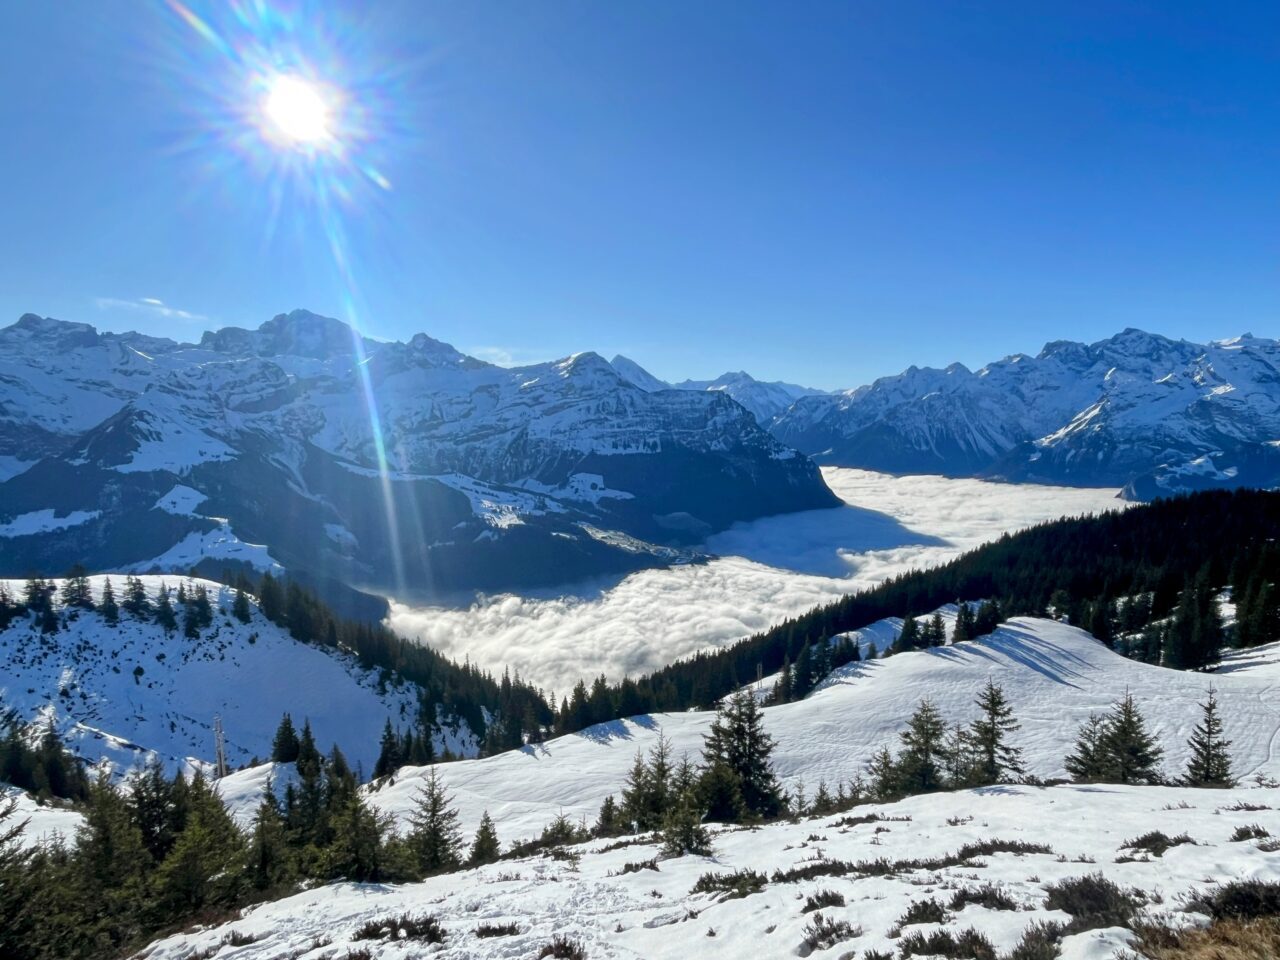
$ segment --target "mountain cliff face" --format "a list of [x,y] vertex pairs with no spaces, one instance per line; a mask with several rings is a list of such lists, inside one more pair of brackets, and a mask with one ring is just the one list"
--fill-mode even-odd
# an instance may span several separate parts
[[1135,499],[1215,486],[1273,486],[1280,482],[1280,342],[1248,336],[1205,344],[1177,341],[1131,329],[1092,345],[1063,341],[1048,344],[1036,357],[1013,355],[974,372],[956,363],[944,370],[915,368],[842,394],[802,398],[770,423],[772,434],[822,462],[898,472],[927,472],[1073,484],[1122,486]]
[[91,327],[27,315],[0,333],[0,529],[0,573],[59,572],[75,561],[102,568],[214,565],[245,562],[262,568],[276,563],[320,581],[412,594],[543,585],[687,558],[689,546],[741,519],[836,504],[814,464],[770,436],[744,408],[723,392],[645,392],[593,353],[511,370],[487,364],[421,334],[404,343],[374,342],[335,320],[295,310],[252,329],[228,328],[205,334],[199,344],[97,332]]

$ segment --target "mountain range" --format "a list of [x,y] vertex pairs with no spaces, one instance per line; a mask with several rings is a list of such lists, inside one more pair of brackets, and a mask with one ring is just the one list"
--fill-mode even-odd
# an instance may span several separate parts
[[[1048,343],[1038,355],[1015,354],[973,371],[958,363],[942,369],[915,367],[845,392],[823,393],[785,384],[764,384],[743,375],[728,375],[710,384],[680,383],[681,389],[722,389],[746,405],[778,440],[826,464],[900,473],[926,473],[1072,485],[1122,487],[1128,498],[1142,500],[1200,488],[1280,485],[1280,341],[1248,335],[1201,344],[1129,329],[1092,345],[1065,340]],[[646,373],[624,358],[614,359],[615,368],[633,382],[653,390]],[[790,404],[769,399],[791,394]]]
[[373,613],[368,594],[426,597],[543,587],[699,559],[705,538],[742,520],[838,505],[816,465],[1122,488],[1132,500],[1215,486],[1274,486],[1280,483],[1280,342],[1249,336],[1199,345],[1130,329],[1095,344],[1054,341],[1034,357],[1018,354],[982,367],[912,368],[836,394],[732,372],[714,380],[665,383],[628,358],[586,354],[510,369],[480,361],[421,333],[402,343],[371,339],[338,321],[297,309],[252,328],[224,327],[189,343],[28,315],[0,331],[0,575],[61,572],[73,565],[140,572],[196,569],[214,577],[234,567],[279,568],[321,587],[347,614]]
[[369,340],[339,321],[296,310],[249,329],[230,327],[207,333],[195,344],[133,334],[100,333],[88,325],[26,315],[0,336],[0,574],[63,571],[75,562],[97,569],[220,571],[243,564],[266,570],[280,564],[311,582],[407,596],[546,585],[690,559],[689,547],[741,520],[838,504],[812,461],[772,438],[741,405],[721,391],[647,391],[635,386],[593,352],[511,370],[483,362],[421,334],[404,343]]

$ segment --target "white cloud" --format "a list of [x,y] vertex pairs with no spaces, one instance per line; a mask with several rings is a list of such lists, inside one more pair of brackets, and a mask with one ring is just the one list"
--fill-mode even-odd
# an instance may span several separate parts
[[536,355],[529,351],[520,349],[511,349],[495,346],[478,346],[467,348],[465,352],[476,358],[501,367],[511,367],[524,366],[542,362],[551,359],[541,355]]
[[709,563],[638,572],[603,592],[549,599],[508,595],[482,599],[466,609],[416,608],[393,602],[389,624],[450,656],[499,672],[506,666],[547,689],[563,693],[577,680],[604,673],[612,679],[643,673],[700,650],[722,646],[799,613],[912,568],[935,565],[985,541],[1047,519],[1125,507],[1113,491],[1005,484],[931,477],[895,477],[856,470],[826,468],[823,475],[850,508],[778,516],[740,525],[710,539],[707,549],[720,555]]
[[148,297],[138,298],[134,300],[105,297],[95,298],[95,305],[102,310],[124,310],[147,313],[165,318],[196,322],[207,320],[205,315],[194,313],[167,305],[160,299]]

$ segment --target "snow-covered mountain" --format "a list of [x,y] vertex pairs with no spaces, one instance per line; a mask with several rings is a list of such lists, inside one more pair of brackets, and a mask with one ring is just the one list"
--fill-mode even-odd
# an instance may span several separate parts
[[[418,687],[363,667],[352,654],[296,641],[288,632],[265,618],[251,600],[249,623],[232,617],[232,590],[210,581],[186,580],[188,590],[202,584],[208,592],[214,612],[213,623],[193,639],[178,631],[168,634],[150,617],[138,620],[124,612],[114,625],[92,610],[63,610],[63,627],[44,635],[33,617],[21,616],[0,632],[0,702],[26,722],[51,720],[71,751],[91,764],[105,762],[121,773],[154,756],[172,770],[214,759],[214,717],[223,718],[228,763],[237,766],[270,757],[272,737],[283,713],[289,712],[299,727],[308,719],[322,750],[337,742],[352,763],[372,771],[384,722],[409,730],[418,716]],[[474,756],[480,744],[464,719],[440,717],[436,747]],[[172,590],[185,581],[180,577],[142,576],[142,580],[153,601],[164,583]],[[22,595],[21,581],[2,581],[13,595]],[[94,596],[100,598],[104,577],[91,577]],[[124,583],[114,580],[117,596]]]
[[1221,486],[1275,486],[1280,478],[1280,341],[1248,336],[1198,345],[1130,329],[1092,345],[1065,341],[1050,343],[1036,356],[1013,355],[974,372],[957,363],[944,369],[916,368],[840,394],[801,398],[769,426],[777,438],[827,463],[899,472],[927,472],[1087,485],[1124,486],[1128,495],[1142,500],[1167,492]]
[[261,568],[276,562],[315,581],[421,593],[555,583],[680,559],[680,548],[743,519],[836,504],[813,463],[775,440],[726,392],[640,390],[595,353],[510,370],[476,360],[420,333],[406,343],[373,341],[338,321],[295,310],[253,329],[227,328],[205,334],[199,344],[95,331],[92,327],[28,315],[0,332],[0,480],[0,573],[59,572],[76,561],[101,569],[166,569],[247,562]]
[[767,425],[801,397],[826,395],[822,391],[780,381],[766,382],[758,380],[745,372],[728,372],[713,380],[687,380],[671,384],[655,377],[636,362],[619,354],[610,361],[611,366],[626,380],[648,392],[672,390],[724,392],[751,412],[760,424]]

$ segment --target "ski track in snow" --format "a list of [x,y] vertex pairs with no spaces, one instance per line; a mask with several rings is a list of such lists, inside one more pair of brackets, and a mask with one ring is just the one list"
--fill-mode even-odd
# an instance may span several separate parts
[[468,608],[416,607],[392,601],[388,625],[397,632],[416,638],[445,654],[499,672],[508,666],[526,679],[562,694],[580,678],[636,676],[702,650],[727,644],[810,609],[913,568],[937,565],[998,536],[1045,520],[1127,507],[1113,489],[1070,488],[924,476],[897,477],[854,469],[824,468],[825,481],[848,505],[842,508],[777,516],[740,524],[710,539],[705,548],[719,556],[708,563],[637,572],[606,589],[581,588],[558,597],[505,595],[482,598]]

